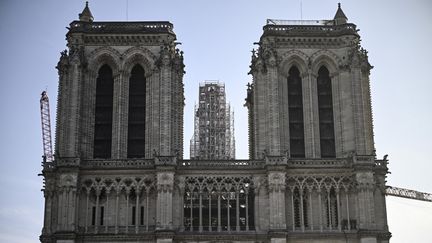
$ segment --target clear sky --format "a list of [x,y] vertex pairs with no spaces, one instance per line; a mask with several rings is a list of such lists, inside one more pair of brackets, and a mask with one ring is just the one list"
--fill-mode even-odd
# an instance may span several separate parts
[[[43,205],[42,178],[37,176],[41,169],[40,165],[42,148],[39,101],[41,91],[47,88],[50,98],[52,120],[54,124],[58,76],[55,68],[61,51],[65,49],[66,26],[73,20],[77,19],[84,6],[84,1],[48,0],[0,0],[0,111],[1,123],[0,202],[0,242],[37,242],[42,225]],[[369,51],[369,61],[374,67],[371,72],[371,80],[375,141],[378,157],[389,154],[391,172],[388,176],[388,184],[432,193],[432,161],[430,155],[432,148],[432,44],[432,1],[426,0],[403,1],[399,0],[370,0],[354,1],[341,1],[342,7],[350,22],[357,24],[362,38],[362,46]],[[245,86],[252,78],[248,74],[253,42],[258,41],[267,18],[284,19],[301,19],[301,12],[304,19],[332,19],[337,9],[337,0],[303,0],[300,12],[300,0],[269,0],[265,1],[243,0],[199,0],[177,1],[168,0],[150,1],[128,0],[128,8],[125,0],[92,0],[89,5],[96,21],[168,20],[172,22],[181,48],[185,53],[186,74],[184,78],[186,99],[185,116],[185,158],[189,158],[189,142],[193,128],[193,105],[198,99],[198,83],[204,80],[218,80],[225,82],[228,98],[235,110],[235,122],[237,149],[237,158],[247,158],[247,110],[242,106],[246,95]],[[393,243],[416,242],[427,242],[432,226],[432,203],[416,202],[411,200],[388,198],[389,224]]]

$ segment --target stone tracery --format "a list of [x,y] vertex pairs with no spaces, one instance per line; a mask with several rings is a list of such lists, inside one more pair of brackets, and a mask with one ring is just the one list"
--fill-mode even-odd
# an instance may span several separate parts
[[255,194],[253,181],[251,176],[194,176],[196,177],[189,176],[185,178],[184,193],[184,226],[185,230],[194,231],[247,231],[254,228],[254,219],[253,206]]
[[[86,178],[81,180],[79,190],[81,209],[80,214],[84,220],[81,220],[79,227],[83,232],[101,232],[118,233],[131,231],[136,233],[151,230],[155,228],[155,213],[153,209],[156,195],[156,187],[154,175],[146,175],[148,176],[124,177],[100,177]],[[121,214],[125,215],[125,218],[120,217]]]

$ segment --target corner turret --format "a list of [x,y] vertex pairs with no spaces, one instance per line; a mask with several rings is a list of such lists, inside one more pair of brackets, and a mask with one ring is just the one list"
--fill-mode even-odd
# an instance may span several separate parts
[[346,24],[348,19],[341,8],[341,4],[339,2],[338,4],[338,8],[336,13],[334,17],[334,23],[335,25],[339,25]]
[[79,20],[83,22],[91,22],[89,23],[93,22],[94,19],[92,14],[88,6],[88,1],[86,1],[86,5],[81,14],[79,14]]

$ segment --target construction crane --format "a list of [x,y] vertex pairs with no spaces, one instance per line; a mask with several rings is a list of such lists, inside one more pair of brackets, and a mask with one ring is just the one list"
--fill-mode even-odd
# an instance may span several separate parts
[[51,129],[50,118],[49,99],[46,91],[43,91],[41,94],[40,104],[41,118],[42,131],[43,145],[43,153],[44,151],[43,160],[43,166],[51,165],[54,161],[54,158],[52,150]]
[[386,195],[391,196],[401,197],[404,198],[418,200],[432,202],[432,194],[413,190],[395,187],[389,186],[387,186],[386,191]]

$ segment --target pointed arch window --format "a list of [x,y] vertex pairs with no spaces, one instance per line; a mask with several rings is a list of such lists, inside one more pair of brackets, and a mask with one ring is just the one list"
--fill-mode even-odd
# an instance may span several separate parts
[[304,131],[303,113],[302,86],[302,82],[299,71],[297,67],[294,66],[290,68],[287,83],[288,81],[288,98],[289,120],[290,144],[290,153],[291,157],[305,157]]
[[113,103],[113,84],[114,82],[113,77],[112,70],[109,66],[105,64],[99,70],[96,85],[95,119],[94,140],[94,147],[93,156],[96,158],[111,158],[112,129]]
[[145,132],[146,102],[146,81],[144,73],[144,69],[139,65],[135,65],[131,71],[131,75],[129,81],[129,100],[128,123],[128,135],[127,158],[141,158],[145,156]]
[[306,195],[306,190],[299,191],[301,190],[299,188],[295,188],[293,192],[293,198],[294,206],[293,204],[294,210],[294,224],[296,228],[302,228],[307,227],[309,226],[308,217],[308,212],[307,208],[308,202],[307,197],[303,196]]
[[338,217],[338,207],[337,200],[336,191],[334,187],[332,187],[327,193],[325,200],[324,204],[325,203],[324,207],[326,211],[325,213],[326,217],[326,221],[327,227],[331,228],[335,228],[339,226]]
[[328,69],[324,66],[319,68],[317,82],[318,100],[319,122],[320,139],[321,157],[324,158],[329,158],[336,157],[335,148],[334,122],[333,115],[332,90],[331,78],[330,78]]

